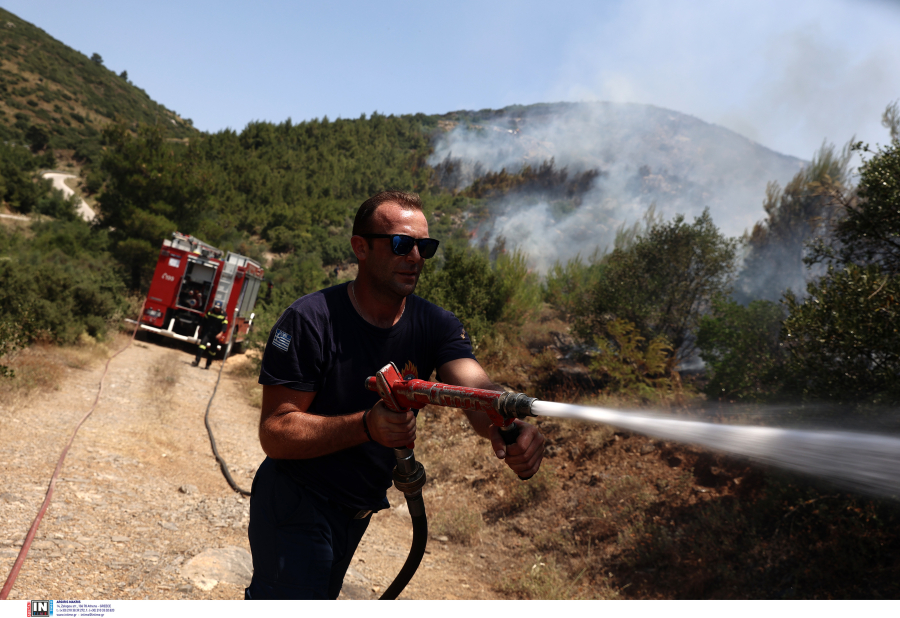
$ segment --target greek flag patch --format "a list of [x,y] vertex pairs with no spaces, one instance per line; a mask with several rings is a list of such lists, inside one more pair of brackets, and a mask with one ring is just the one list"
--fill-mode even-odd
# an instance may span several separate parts
[[292,338],[292,336],[277,328],[272,342],[275,347],[283,351],[287,352]]

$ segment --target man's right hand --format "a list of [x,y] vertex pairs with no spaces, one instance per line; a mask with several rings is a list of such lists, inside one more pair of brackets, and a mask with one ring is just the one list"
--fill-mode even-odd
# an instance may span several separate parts
[[403,448],[414,444],[416,433],[416,418],[412,410],[405,412],[396,412],[386,407],[380,399],[366,416],[366,422],[372,439],[382,445],[394,448]]

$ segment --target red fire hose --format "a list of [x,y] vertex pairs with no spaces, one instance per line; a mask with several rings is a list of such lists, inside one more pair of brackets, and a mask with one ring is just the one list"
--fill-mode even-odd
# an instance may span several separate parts
[[[81,419],[76,426],[69,440],[60,456],[53,474],[44,500],[24,540],[18,555],[2,589],[0,589],[0,600],[6,600],[17,578],[43,517],[51,502],[56,482],[66,456],[79,429],[96,408],[102,392],[105,378],[112,360],[127,349],[132,343],[138,328],[137,323],[127,344],[109,358],[102,373],[96,397],[90,409]],[[143,304],[138,316],[143,315]]]
[[[532,416],[531,406],[536,399],[520,393],[499,392],[432,382],[416,379],[404,380],[394,363],[390,363],[381,369],[375,376],[367,378],[365,385],[367,389],[378,393],[388,408],[397,411],[420,409],[429,404],[454,407],[484,412],[499,429],[505,444],[514,444],[521,429],[514,419]],[[413,524],[413,539],[410,552],[399,574],[381,596],[380,600],[394,600],[401,593],[416,571],[424,554],[427,542],[427,520],[422,492],[426,479],[424,468],[421,463],[416,461],[412,448],[396,448],[395,453],[398,462],[393,474],[394,485],[406,498]]]

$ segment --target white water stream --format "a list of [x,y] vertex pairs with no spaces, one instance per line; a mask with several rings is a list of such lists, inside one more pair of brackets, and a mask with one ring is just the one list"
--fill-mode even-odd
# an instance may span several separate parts
[[882,496],[900,496],[900,438],[842,431],[797,430],[763,427],[716,424],[655,415],[541,401],[535,401],[532,410],[534,415],[581,420],[605,424],[656,438],[697,445],[724,452],[744,456],[781,468],[825,478],[852,490]]

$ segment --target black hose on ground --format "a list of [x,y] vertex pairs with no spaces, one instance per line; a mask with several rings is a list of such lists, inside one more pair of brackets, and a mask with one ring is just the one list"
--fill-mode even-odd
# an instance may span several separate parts
[[232,347],[233,337],[231,341],[226,348],[215,386],[207,405],[204,421],[207,430],[213,453],[226,480],[234,491],[245,496],[250,496],[251,492],[238,486],[236,482],[233,478],[225,461],[219,454],[214,436],[209,421],[209,415],[211,406],[220,382],[225,363],[231,351]]
[[424,555],[428,537],[428,531],[427,520],[422,490],[426,480],[425,470],[421,463],[416,461],[412,449],[406,448],[398,448],[394,450],[398,462],[393,473],[394,486],[405,495],[413,526],[413,540],[409,554],[401,570],[394,580],[381,596],[379,600],[393,600],[397,598],[414,575]]

